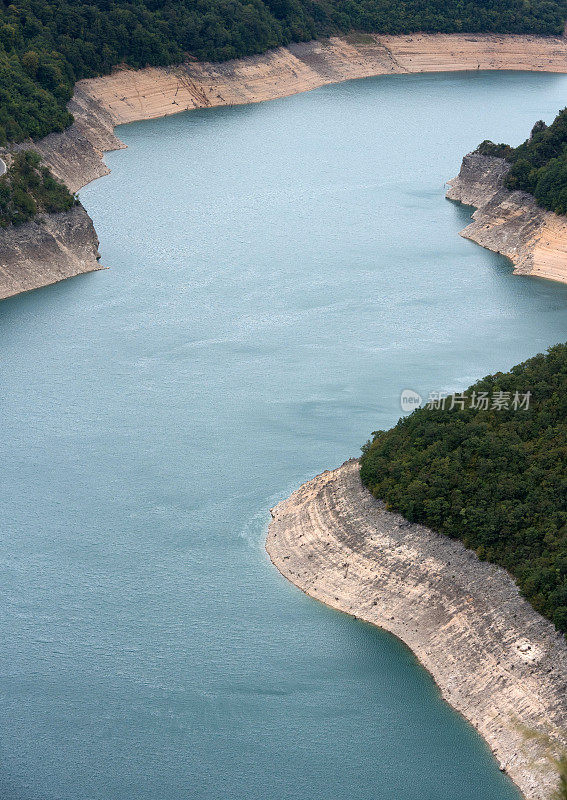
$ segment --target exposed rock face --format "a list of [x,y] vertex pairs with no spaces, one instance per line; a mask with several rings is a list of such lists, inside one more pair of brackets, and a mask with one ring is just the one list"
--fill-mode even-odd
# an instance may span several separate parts
[[[80,204],[68,212],[57,214],[43,214],[31,223],[22,226],[0,230],[0,300],[33,289],[39,288],[79,274],[101,269],[98,249],[99,243],[92,221]],[[68,107],[76,117],[72,126],[62,133],[51,134],[39,142],[19,144],[16,149],[36,149],[55,176],[65,183],[71,192],[76,192],[87,183],[110,172],[102,160],[104,151],[125,147],[114,134],[114,124],[108,112],[78,86]]]
[[126,147],[114,134],[114,123],[110,114],[78,84],[68,107],[75,119],[71,127],[61,133],[49,135],[39,142],[34,144],[33,148],[38,151],[53,173],[57,177],[74,193],[91,181],[110,172],[102,160],[104,152]]
[[[75,118],[73,125],[63,133],[51,134],[40,142],[19,145],[36,148],[51,169],[73,192],[109,171],[102,160],[103,152],[124,147],[112,130],[117,124],[160,117],[189,109],[256,102],[290,95],[339,81],[385,74],[490,69],[567,72],[567,40],[561,37],[430,34],[416,34],[409,36],[356,35],[296,44],[260,55],[219,64],[191,62],[168,68],[149,68],[141,70],[118,69],[112,75],[78,82],[69,107]],[[38,287],[52,282],[51,273],[46,271],[43,282],[39,264],[34,284]],[[11,295],[11,284],[5,283],[0,272],[0,297]],[[0,246],[6,249],[11,235],[0,231]],[[31,268],[26,260],[21,266],[24,272]]]
[[221,63],[186,63],[173,68],[150,68],[138,71],[120,70],[110,76],[82,81],[80,87],[109,111],[116,124],[169,115],[188,109],[255,102],[286,96],[344,80],[387,74],[492,69],[567,72],[567,40],[557,37],[433,34],[416,34],[404,36],[354,35],[296,44],[260,55]]
[[508,257],[514,264],[516,274],[539,276],[567,283],[567,219],[539,207],[532,196],[524,192],[507,190],[502,183],[510,168],[509,164],[503,159],[472,153],[464,157],[459,175],[449,183],[448,198],[477,208],[472,217],[473,222],[462,231],[461,235],[485,247]]
[[5,298],[87,272],[101,269],[98,259],[98,240],[91,220],[82,206],[77,206],[69,211],[56,214],[43,215],[41,219],[23,225],[2,230],[0,234],[0,300]]
[[444,698],[477,728],[488,742],[504,768],[529,800],[548,800],[556,780],[536,739],[527,740],[522,726],[549,734],[561,746],[567,743],[567,645],[564,638],[521,597],[515,583],[504,570],[481,561],[461,544],[390,512],[361,485],[357,461],[349,461],[339,469],[319,475],[273,509],[265,547],[273,563],[284,576],[309,595],[329,605],[388,630],[405,642],[435,678]]
[[[265,54],[221,63],[187,63],[170,68],[150,68],[142,70],[120,70],[107,77],[82,81],[82,87],[106,109],[110,112],[116,124],[164,116],[195,108],[252,103],[291,95],[328,84],[356,78],[413,71],[397,61],[384,37],[368,36],[335,38],[329,40],[292,44],[286,48],[278,48]],[[396,37],[390,37],[395,45]]]
[[[78,205],[68,212],[42,215],[32,222],[24,225],[0,230],[0,299],[51,284],[64,279],[104,268],[99,264],[98,240],[92,221],[82,206]],[[71,127],[62,133],[51,134],[39,142],[19,144],[15,149],[36,149],[55,176],[74,193],[87,183],[110,172],[102,160],[103,152],[125,147],[114,134],[114,124],[108,112],[78,86],[68,107],[76,118]]]
[[433,34],[416,34],[409,36],[355,35],[295,44],[260,55],[220,63],[190,62],[167,68],[117,69],[111,75],[79,81],[69,107],[75,118],[74,124],[65,132],[48,136],[35,146],[55,173],[73,191],[109,171],[101,160],[103,152],[125,147],[113,133],[114,125],[166,116],[190,109],[252,103],[287,96],[329,84],[357,78],[391,74],[485,69],[567,72],[567,40],[561,37]]
[[450,188],[447,192],[447,197],[467,205],[475,206],[477,208],[487,204],[497,193],[503,189],[503,182],[511,167],[504,159],[485,156],[475,153],[470,153],[463,158],[461,169],[458,176],[449,182]]

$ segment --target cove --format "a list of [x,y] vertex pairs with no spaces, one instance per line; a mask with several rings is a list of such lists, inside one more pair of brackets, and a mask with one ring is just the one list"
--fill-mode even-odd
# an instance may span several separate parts
[[372,430],[392,425],[400,415],[399,392],[462,389],[479,376],[506,368],[566,338],[567,286],[512,275],[509,262],[457,236],[471,213],[444,200],[443,182],[457,173],[462,156],[484,138],[520,143],[537,117],[550,121],[564,104],[567,76],[483,72],[365,79],[259,105],[198,111],[117,129],[129,149],[107,155],[113,173],[80,192],[101,239],[102,261],[110,270],[86,275],[0,304],[3,433],[0,443],[4,480],[0,503],[2,531],[0,794],[18,800],[268,800],[518,800],[518,795],[473,729],[441,701],[432,680],[397,639],[319,605],[286,583],[269,563],[263,549],[268,509],[309,477],[354,455]]

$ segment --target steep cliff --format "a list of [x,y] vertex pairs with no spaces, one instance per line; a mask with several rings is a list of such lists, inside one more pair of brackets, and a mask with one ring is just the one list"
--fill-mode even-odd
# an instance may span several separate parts
[[503,159],[472,153],[465,156],[458,176],[449,182],[448,198],[476,208],[471,223],[462,231],[461,235],[489,249],[504,255],[514,263],[514,273],[542,277],[567,283],[567,219],[539,207],[532,196],[524,192],[507,190],[504,186],[504,179],[511,166]]
[[[0,230],[0,299],[51,284],[76,275],[101,269],[98,249],[99,243],[92,221],[80,204],[67,213],[41,214],[32,223]],[[56,177],[74,193],[87,183],[110,172],[103,161],[103,152],[125,147],[114,134],[114,124],[108,111],[78,86],[68,107],[76,117],[72,126],[62,133],[49,135],[37,143],[26,142],[12,149],[19,150],[33,149],[37,151]]]
[[[55,175],[73,192],[109,171],[103,161],[103,152],[125,147],[114,134],[114,125],[173,114],[196,108],[251,103],[286,96],[336,82],[377,75],[464,70],[526,70],[567,73],[567,39],[560,37],[437,34],[417,34],[409,36],[355,35],[291,45],[261,55],[222,63],[187,63],[167,68],[117,69],[111,75],[78,82],[68,107],[76,120],[68,130],[48,136],[39,142],[22,144],[18,147],[36,149]],[[96,245],[86,258],[80,237],[76,259],[71,254],[73,245],[65,221],[61,220],[61,236],[56,235],[57,222],[54,218],[44,230],[39,222],[27,232],[0,231],[0,249],[5,254],[23,236],[27,243],[10,255],[11,270],[16,270],[17,252],[23,255],[19,272],[27,275],[26,288],[35,288],[77,273],[90,270],[97,255]],[[35,264],[35,278],[31,278],[32,266],[26,254],[31,252],[32,230],[37,238],[36,253],[40,254],[44,243],[58,239],[66,242],[66,256],[55,279],[53,268],[54,248]],[[12,295],[18,282],[0,271],[0,298]],[[560,236],[549,226],[548,272],[557,252],[555,242]]]
[[98,239],[91,220],[82,206],[76,206],[69,211],[56,214],[43,215],[40,219],[17,227],[10,227],[0,232],[0,299],[2,299],[84,273],[101,269],[98,259]]
[[[115,123],[110,113],[79,84],[76,88],[72,99],[67,106],[74,116],[74,123],[64,132],[49,135],[40,141],[31,145],[40,154],[55,176],[65,183],[71,192],[76,192],[86,184],[109,173],[108,167],[104,164],[103,157],[104,152],[126,147],[114,134]],[[27,144],[23,148],[31,146]]]
[[[501,765],[529,800],[548,800],[558,779],[547,758],[567,745],[567,645],[564,638],[522,598],[512,578],[502,569],[479,559],[460,543],[388,511],[360,482],[358,462],[353,460],[333,471],[323,473],[307,483],[273,509],[265,547],[273,563],[286,578],[313,598],[388,630],[407,644],[434,677],[444,698],[477,728],[491,746]],[[556,744],[544,747],[547,737]],[[528,731],[544,734],[529,737]]]

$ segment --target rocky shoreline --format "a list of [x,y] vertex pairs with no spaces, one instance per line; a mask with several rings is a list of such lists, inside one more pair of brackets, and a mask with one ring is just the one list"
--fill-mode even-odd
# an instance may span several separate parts
[[77,205],[70,210],[56,214],[45,214],[39,219],[14,228],[9,228],[0,232],[0,300],[82,274],[102,269],[99,259],[98,247],[99,243],[92,221],[81,205]]
[[[19,226],[0,230],[0,300],[86,273],[103,269],[100,263],[99,241],[91,219],[79,203],[69,212],[42,215],[33,221]],[[125,147],[113,134],[114,124],[109,114],[78,86],[68,106],[75,119],[71,127],[62,133],[52,134],[33,144],[23,143],[12,149],[35,149],[54,174],[74,193],[87,183],[110,172],[103,161],[103,152]]]
[[471,153],[463,159],[459,175],[450,181],[446,196],[450,199],[476,208],[471,224],[461,231],[461,235],[495,252],[503,254],[513,262],[515,274],[536,276],[567,283],[567,218],[546,211],[537,205],[533,196],[521,191],[510,191],[504,187],[504,180],[511,166],[503,159]]
[[[443,697],[473,725],[488,743],[502,767],[529,800],[549,800],[557,779],[542,739],[549,736],[558,749],[567,746],[567,642],[521,597],[513,579],[502,569],[481,561],[461,544],[390,512],[361,485],[358,462],[351,460],[338,469],[315,477],[274,508],[265,547],[276,568],[302,591],[328,605],[388,630],[408,645],[436,681]],[[529,737],[528,730],[545,736]]]
[[[20,145],[36,149],[56,176],[73,192],[109,171],[103,161],[104,152],[125,147],[114,134],[114,127],[119,124],[165,116],[190,109],[250,103],[283,97],[329,84],[357,78],[391,74],[472,70],[519,70],[567,73],[567,39],[563,37],[479,34],[418,34],[401,36],[353,35],[295,44],[260,55],[219,64],[191,62],[169,68],[117,69],[112,75],[78,82],[69,107],[76,121],[64,133],[52,134],[38,143]],[[18,286],[36,288],[53,282],[54,274],[50,259],[40,260],[31,280],[32,239],[37,236],[36,252],[40,255],[44,236],[37,227],[25,226],[17,232],[0,231],[0,299],[26,290]],[[72,258],[72,242],[68,243],[66,259],[61,262],[57,280],[96,268],[98,252],[93,240],[90,255],[86,260],[82,243],[76,258]],[[57,217],[49,220],[49,232],[57,238]],[[13,251],[9,259],[2,255],[11,247]],[[62,219],[62,238],[67,226]]]

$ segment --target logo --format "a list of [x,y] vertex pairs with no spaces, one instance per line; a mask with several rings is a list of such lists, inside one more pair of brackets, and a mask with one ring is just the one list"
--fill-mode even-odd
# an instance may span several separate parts
[[401,408],[404,413],[410,413],[421,406],[423,401],[421,396],[415,391],[408,389],[404,389],[401,394],[400,401]]

